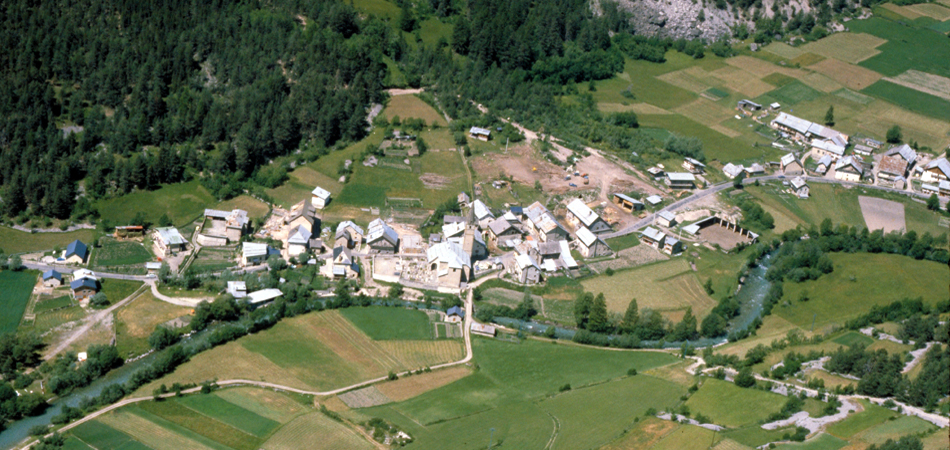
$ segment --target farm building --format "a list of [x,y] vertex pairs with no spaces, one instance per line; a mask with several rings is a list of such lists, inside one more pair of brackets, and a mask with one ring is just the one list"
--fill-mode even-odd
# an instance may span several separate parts
[[762,105],[758,104],[747,99],[737,101],[737,109],[751,111],[758,111],[762,109]]
[[863,140],[865,145],[874,149],[879,149],[883,147],[884,143],[880,141],[876,140],[872,138],[866,138]]
[[681,253],[683,250],[683,246],[681,241],[671,236],[667,236],[663,241],[663,252],[664,252],[672,256]]
[[835,160],[836,160],[844,156],[845,151],[845,147],[830,141],[822,141],[820,140],[811,142],[813,156],[814,155],[818,157],[828,156]]
[[242,256],[241,265],[245,267],[250,265],[263,263],[269,255],[269,249],[267,244],[259,243],[246,242],[242,244]]
[[457,306],[453,306],[446,311],[446,321],[452,323],[461,323],[464,319],[465,315],[465,311],[461,307]]
[[676,215],[669,211],[661,211],[656,214],[656,222],[660,225],[666,227],[671,227],[676,225]]
[[826,155],[821,157],[818,161],[817,165],[816,172],[820,174],[825,174],[831,166],[833,162],[833,160],[831,156]]
[[349,248],[353,248],[361,243],[364,233],[363,229],[351,221],[346,220],[340,223],[337,227],[335,235],[334,247],[343,246]]
[[144,236],[144,227],[140,225],[131,225],[129,226],[116,226],[113,235],[116,238],[124,238],[132,236]]
[[253,292],[247,294],[245,298],[248,304],[255,306],[259,306],[265,303],[270,302],[283,295],[283,293],[278,289],[270,288],[268,289],[264,289]]
[[608,255],[612,252],[607,244],[588,229],[583,227],[581,227],[576,233],[578,240],[578,251],[586,258],[590,258]]
[[790,185],[793,191],[799,198],[804,199],[809,198],[809,187],[806,181],[802,176],[798,176],[790,181]]
[[146,262],[145,265],[146,270],[148,274],[155,275],[161,270],[162,264],[163,263],[157,262]]
[[173,227],[160,227],[155,229],[154,234],[154,241],[159,250],[162,252],[162,256],[167,256],[182,251],[186,249],[187,242],[181,235],[177,229]]
[[45,287],[58,287],[62,285],[63,281],[62,274],[55,270],[51,269],[46,271],[42,275],[42,282]]
[[519,282],[525,284],[537,284],[540,280],[541,269],[540,267],[534,258],[526,254],[520,254],[515,258],[514,273]]
[[813,144],[819,141],[829,141],[841,147],[846,147],[850,137],[833,129],[781,112],[771,123],[772,127],[781,131],[788,133],[795,139],[804,140]]
[[376,219],[369,224],[369,230],[366,241],[371,253],[379,253],[392,254],[398,252],[399,237],[396,231],[380,219]]
[[653,195],[646,198],[645,201],[651,205],[651,206],[655,206],[659,205],[662,201],[662,198],[658,195]]
[[227,284],[226,292],[231,295],[235,298],[243,298],[247,296],[246,282],[242,281],[228,281]]
[[612,198],[613,202],[619,206],[623,209],[630,212],[636,211],[644,209],[644,204],[640,201],[636,199],[621,193],[614,193]]
[[287,240],[288,256],[295,256],[308,253],[310,248],[310,242],[312,233],[303,226],[299,226],[291,231]]
[[318,186],[317,185],[312,192],[311,202],[310,202],[313,207],[317,209],[324,209],[327,205],[329,203],[331,195],[330,192]]
[[950,162],[945,158],[942,157],[931,161],[925,166],[920,178],[924,182],[936,182],[940,180],[946,180],[950,179]]
[[655,179],[657,179],[663,177],[665,173],[663,169],[654,166],[647,169],[647,172]]
[[744,172],[745,172],[747,177],[753,176],[764,175],[765,171],[764,167],[758,163],[754,163],[748,167],[744,168]]
[[319,231],[321,224],[321,219],[317,216],[315,206],[310,202],[304,200],[292,206],[290,212],[284,219],[285,224],[292,230],[302,227],[311,233]]
[[800,175],[804,174],[804,170],[803,166],[801,162],[794,153],[788,153],[782,157],[780,162],[782,171],[786,175]]
[[70,287],[73,292],[74,299],[79,301],[91,299],[98,291],[98,285],[95,279],[87,278],[82,278],[78,279],[74,279],[70,284]]
[[941,196],[950,196],[950,181],[945,180],[941,180],[936,184],[932,184],[924,183],[921,187],[922,191],[926,194],[937,194]]
[[198,243],[204,246],[226,245],[229,243],[238,242],[243,235],[248,231],[249,220],[246,211],[238,209],[232,210],[231,212],[210,209],[206,209],[203,214],[210,223],[199,235]]
[[777,110],[781,109],[781,104],[777,102],[774,102],[769,105],[772,110]]
[[450,242],[444,242],[431,246],[427,251],[427,263],[430,270],[435,275],[439,286],[452,289],[458,289],[462,283],[466,283],[470,280],[472,267],[470,257],[464,250],[461,245]]
[[908,144],[904,144],[893,148],[884,153],[878,167],[878,177],[883,179],[894,180],[901,177],[906,177],[909,171],[917,160],[917,153]]
[[508,211],[500,218],[507,221],[512,225],[517,227],[522,225],[520,214],[516,214],[511,211]]
[[490,137],[490,130],[485,129],[477,127],[471,127],[469,131],[470,138],[477,139],[483,141],[488,141]]
[[685,157],[682,166],[691,173],[696,174],[701,174],[705,172],[706,165],[699,161],[693,158]]
[[63,255],[63,259],[65,263],[74,264],[84,264],[89,256],[89,252],[88,247],[84,243],[77,239],[67,245]]
[[575,199],[567,205],[567,212],[564,219],[576,229],[585,227],[591,232],[595,234],[600,234],[612,231],[609,225],[596,213],[590,208],[580,199]]
[[359,268],[349,249],[344,246],[336,246],[333,250],[332,259],[327,263],[320,267],[320,273],[325,277],[333,279],[344,278],[356,278],[359,274]]
[[735,179],[739,175],[744,173],[745,169],[742,165],[735,165],[731,163],[727,163],[723,168],[723,172],[727,177],[731,179]]
[[865,145],[860,144],[856,144],[853,149],[855,153],[865,156],[870,156],[874,151],[874,149]]
[[487,229],[489,240],[497,246],[499,246],[512,239],[520,238],[522,233],[508,221],[503,218],[499,218],[489,223]]
[[489,337],[495,337],[496,333],[496,330],[494,326],[482,324],[476,322],[472,322],[470,328],[472,334],[474,334]]
[[694,175],[690,173],[666,173],[666,185],[672,189],[691,189],[695,188],[695,181],[696,179]]
[[472,204],[472,211],[474,215],[475,219],[478,224],[480,228],[485,228],[495,217],[487,206],[480,200],[475,200]]
[[854,182],[860,181],[864,174],[864,169],[863,164],[854,157],[849,155],[839,160],[835,165],[835,179]]
[[647,227],[641,234],[641,242],[651,247],[659,249],[661,246],[666,236],[664,233],[652,227]]

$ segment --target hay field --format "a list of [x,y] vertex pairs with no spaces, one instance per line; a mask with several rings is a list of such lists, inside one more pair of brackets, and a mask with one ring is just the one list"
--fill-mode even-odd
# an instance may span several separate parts
[[657,443],[662,438],[681,426],[673,421],[666,421],[653,417],[648,417],[638,423],[633,427],[621,438],[603,447],[602,450],[615,450],[646,449]]
[[673,114],[673,113],[665,109],[646,103],[637,103],[626,105],[619,103],[598,103],[598,109],[602,112],[608,113],[632,111],[639,115],[650,115]]
[[158,190],[144,191],[138,191],[118,197],[100,200],[95,204],[103,219],[109,220],[112,224],[121,225],[128,224],[138,213],[142,213],[149,222],[158,223],[161,216],[166,213],[176,226],[183,226],[199,217],[205,208],[216,203],[215,198],[196,180],[183,183],[163,185]]
[[924,3],[903,7],[906,9],[914,12],[923,16],[930,17],[942,22],[950,19],[950,8],[934,3]]
[[836,91],[844,87],[836,81],[826,76],[819,73],[811,73],[801,78],[801,81],[807,85],[822,92],[828,93]]
[[799,57],[804,53],[801,49],[791,46],[782,42],[773,42],[762,48],[768,52],[789,60]]
[[863,94],[859,93],[847,88],[843,88],[833,93],[833,95],[857,104],[866,105],[874,101],[874,98]]
[[790,64],[796,65],[800,67],[805,67],[817,63],[826,59],[825,57],[812,53],[804,53],[796,58],[790,61]]
[[895,125],[900,125],[905,141],[917,141],[921,145],[925,145],[934,148],[940,148],[950,144],[950,122],[945,121],[909,111],[889,103],[877,102],[872,104],[859,115],[840,121],[845,125],[849,125],[855,129],[870,135],[881,136],[884,131]]
[[710,73],[723,82],[727,88],[740,93],[751,98],[757,97],[773,89],[773,86],[751,73],[733,66],[726,66]]
[[666,436],[650,449],[653,450],[704,450],[708,448],[714,436],[714,432],[698,426],[690,425],[686,425],[678,428]]
[[400,402],[452,383],[461,379],[473,373],[469,367],[459,366],[449,368],[407,377],[403,377],[397,380],[383,383],[376,386],[379,391],[388,398],[396,402]]
[[259,447],[266,450],[297,450],[303,445],[314,450],[373,450],[377,448],[371,444],[360,435],[346,426],[331,419],[322,413],[315,412],[300,417],[284,426]]
[[908,416],[901,416],[896,419],[887,421],[882,424],[869,429],[856,436],[863,441],[873,444],[879,445],[884,443],[888,439],[896,440],[903,436],[911,434],[923,433],[937,428],[932,424],[916,417]]
[[6,254],[29,252],[43,250],[50,250],[57,247],[63,249],[71,242],[78,239],[88,244],[92,242],[97,230],[86,229],[63,233],[30,233],[17,230],[4,226],[0,226],[0,247]]
[[[770,414],[780,411],[785,402],[785,397],[770,392],[738,387],[732,383],[715,379],[705,379],[700,389],[687,400],[686,404],[692,413],[701,413],[711,419],[714,423],[731,427],[738,427],[758,422],[767,418]],[[736,408],[735,405],[743,405],[743,408]]]
[[0,334],[16,331],[31,296],[32,290],[37,280],[37,272],[28,270],[17,272],[7,270],[0,272],[0,303],[4,312],[0,320]]
[[430,106],[415,95],[400,95],[391,97],[388,104],[382,113],[391,122],[394,116],[399,116],[400,119],[415,118],[423,119],[427,126],[435,122],[443,127],[447,126],[444,116]]
[[735,112],[731,110],[705,98],[699,98],[693,102],[673,110],[680,114],[702,124],[710,125],[714,125],[733,116]]
[[234,209],[241,209],[247,211],[249,217],[254,218],[263,217],[269,212],[270,208],[264,203],[248,195],[240,195],[240,196],[221,202],[212,209],[230,211]]
[[856,90],[860,90],[867,87],[881,79],[882,75],[872,70],[832,58],[829,58],[809,66],[807,68],[825,75],[851,89]]
[[804,442],[798,443],[795,442],[783,444],[776,447],[777,450],[836,450],[848,445],[848,442],[842,440],[830,435],[821,432],[820,434]]
[[136,440],[143,443],[156,450],[180,450],[184,449],[207,450],[217,449],[216,446],[205,445],[197,440],[187,437],[182,433],[178,433],[169,427],[165,427],[145,418],[122,409],[116,412],[104,415],[96,420],[130,436]]
[[802,48],[811,53],[855,64],[881,53],[877,48],[888,41],[866,33],[855,33],[845,32],[837,33],[817,41],[806,44]]
[[950,100],[950,78],[943,77],[916,70],[909,70],[896,77],[889,77],[884,80],[906,87],[913,89],[948,100]]
[[177,306],[154,298],[150,291],[146,291],[116,312],[116,317],[118,321],[116,325],[116,344],[120,354],[124,356],[131,356],[143,353],[149,350],[148,338],[157,326],[172,319],[190,314],[191,308]]
[[675,86],[697,94],[698,94],[708,89],[713,86],[704,81],[709,79],[708,73],[700,67],[690,67],[688,68],[667,73],[656,77],[658,79]]
[[623,313],[632,299],[636,297],[640,310],[648,308],[667,313],[675,311],[682,311],[691,306],[694,314],[701,319],[716,305],[715,301],[706,294],[695,274],[693,274],[688,263],[683,258],[616,272],[614,276],[600,276],[586,279],[581,282],[585,291],[597,294],[604,293],[609,311]]
[[271,390],[265,389],[242,387],[219,390],[214,395],[245,409],[272,420],[284,423],[308,410],[305,406],[285,395]]

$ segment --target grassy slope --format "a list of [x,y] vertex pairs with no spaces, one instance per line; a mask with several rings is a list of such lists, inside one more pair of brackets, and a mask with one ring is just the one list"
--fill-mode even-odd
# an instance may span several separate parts
[[[706,379],[701,388],[685,403],[693,413],[701,413],[711,419],[714,423],[731,427],[737,427],[747,425],[767,418],[770,414],[780,411],[786,400],[783,396],[763,391],[738,387],[731,383],[714,379]],[[736,405],[743,405],[743,408],[737,408]]]
[[608,310],[623,313],[633,297],[637,299],[639,308],[649,308],[663,311],[684,310],[689,306],[693,306],[693,313],[698,317],[702,317],[717,303],[704,292],[700,282],[686,261],[679,259],[650,264],[629,270],[618,271],[612,276],[600,276],[585,279],[581,283],[586,291],[594,293],[604,293],[607,302]]
[[23,315],[24,309],[29,301],[32,289],[36,281],[37,272],[33,271],[24,271],[20,272],[6,271],[0,271],[0,303],[3,313],[0,317],[0,334],[15,331]]
[[95,234],[95,230],[87,229],[64,233],[37,233],[33,234],[12,229],[5,226],[0,226],[0,249],[7,253],[18,253],[45,250],[49,250],[57,247],[62,249],[71,242],[78,239],[88,244],[92,242]]
[[110,303],[115,303],[129,296],[142,285],[142,282],[136,281],[112,279],[100,279],[101,292],[105,293]]
[[348,320],[374,340],[424,340],[432,338],[432,329],[426,313],[418,310],[375,307],[367,308],[349,308],[341,310],[341,314]]
[[93,265],[98,266],[116,266],[138,264],[153,260],[152,254],[141,243],[128,241],[121,241],[107,240],[103,239],[101,242],[102,247],[94,249],[94,260]]
[[149,222],[156,223],[163,214],[167,214],[175,226],[182,226],[198,217],[204,210],[216,203],[211,194],[196,180],[185,183],[165,185],[154,191],[139,191],[120,197],[99,201],[96,205],[103,219],[108,220],[114,225],[126,225],[135,217],[136,213],[141,212]]

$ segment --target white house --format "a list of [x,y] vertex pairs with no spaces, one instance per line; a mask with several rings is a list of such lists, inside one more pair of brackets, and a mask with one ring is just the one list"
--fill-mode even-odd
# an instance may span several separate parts
[[728,178],[733,179],[743,173],[745,168],[741,165],[735,165],[731,163],[727,163],[723,168],[723,172]]
[[259,243],[246,242],[242,244],[242,258],[241,265],[245,267],[249,265],[264,263],[268,256],[268,248],[267,244]]
[[809,188],[806,181],[802,176],[798,176],[790,181],[790,185],[793,191],[799,198],[804,199],[809,198]]
[[611,250],[607,244],[593,233],[586,228],[582,227],[576,233],[578,240],[578,251],[586,258],[590,258],[607,255],[611,253]]
[[647,227],[641,234],[641,242],[645,244],[654,248],[661,248],[666,235],[662,232],[652,227]]
[[942,157],[931,161],[925,166],[921,176],[921,181],[929,183],[937,182],[941,180],[946,180],[950,179],[950,163],[946,158]]
[[430,247],[427,251],[427,262],[429,269],[434,275],[440,287],[444,287],[452,289],[458,289],[462,283],[470,281],[472,267],[470,255],[465,252],[461,245],[453,242],[441,242]]
[[369,226],[369,230],[366,239],[367,244],[373,253],[380,253],[391,254],[397,252],[399,241],[398,233],[381,219],[375,219]]
[[155,237],[154,241],[164,256],[185,250],[187,242],[175,227],[160,227],[155,229],[154,237]]
[[329,202],[331,196],[330,192],[318,186],[312,191],[312,195],[311,202],[312,206],[318,209],[324,209]]
[[586,228],[591,232],[595,234],[606,233],[612,231],[609,225],[595,212],[590,208],[580,199],[575,199],[567,205],[567,212],[565,216],[566,221],[576,229],[582,228]]
[[248,293],[246,297],[245,296],[247,302],[252,305],[257,306],[274,300],[284,294],[279,289],[271,288]]
[[295,256],[309,252],[309,246],[312,234],[309,230],[302,226],[301,226],[292,231],[287,241],[288,245],[288,256]]
[[831,166],[833,162],[832,157],[828,155],[823,155],[818,161],[817,165],[816,172],[820,174],[825,174]]
[[361,245],[364,234],[365,234],[363,229],[351,221],[347,220],[340,223],[337,227],[335,236],[334,247],[342,245],[351,248]]
[[472,209],[475,219],[478,224],[480,228],[485,228],[491,221],[495,219],[494,215],[492,214],[490,210],[480,199],[476,199],[472,204]]
[[242,281],[228,281],[227,284],[226,292],[231,295],[235,298],[243,298],[247,296],[246,282]]

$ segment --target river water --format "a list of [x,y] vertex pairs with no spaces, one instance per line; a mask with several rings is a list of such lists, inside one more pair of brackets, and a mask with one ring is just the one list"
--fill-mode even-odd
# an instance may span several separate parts
[[[740,312],[738,316],[730,320],[727,330],[727,334],[744,329],[760,316],[763,308],[763,302],[771,286],[770,282],[765,279],[765,274],[771,261],[772,254],[766,254],[759,262],[758,266],[750,270],[735,296],[740,305]],[[521,321],[516,319],[501,317],[496,317],[494,321],[509,328],[520,329],[526,332],[542,333],[550,326],[532,321]],[[720,344],[726,342],[725,338],[704,338],[689,342],[690,346],[703,347]],[[560,327],[555,327],[555,334],[560,339],[572,339],[577,330]],[[663,342],[663,348],[681,348],[682,342]],[[654,347],[659,343],[655,341],[644,341],[640,343],[644,347]]]

